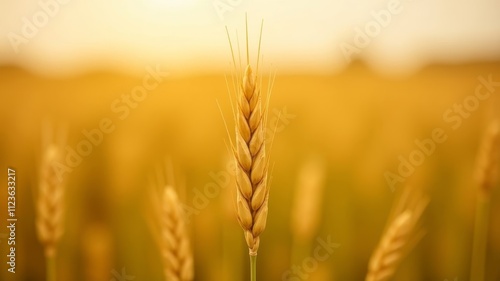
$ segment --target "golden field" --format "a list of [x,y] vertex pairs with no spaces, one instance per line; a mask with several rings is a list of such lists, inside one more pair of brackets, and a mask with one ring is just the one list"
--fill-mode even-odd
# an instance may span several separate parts
[[[269,106],[269,137],[276,130],[271,154],[271,185],[267,226],[262,236],[258,258],[258,280],[283,280],[285,272],[312,255],[318,239],[330,239],[340,246],[307,275],[308,280],[364,280],[369,259],[382,234],[393,203],[408,183],[426,189],[431,202],[421,220],[426,235],[402,263],[393,280],[469,280],[477,185],[474,179],[476,153],[490,114],[498,116],[500,87],[458,123],[442,116],[456,104],[462,104],[481,84],[479,77],[500,81],[500,62],[459,65],[436,65],[427,67],[410,76],[395,78],[380,76],[361,63],[355,63],[340,74],[327,76],[277,74]],[[163,280],[160,254],[148,227],[150,178],[168,158],[173,164],[180,197],[185,206],[196,208],[188,224],[194,254],[195,280],[248,280],[248,250],[235,215],[235,185],[226,177],[232,173],[227,164],[231,156],[227,146],[228,138],[221,112],[228,124],[230,133],[234,138],[234,126],[224,73],[196,76],[166,76],[140,101],[126,103],[121,98],[143,83],[143,76],[133,77],[104,71],[63,78],[42,77],[17,68],[3,67],[0,71],[1,166],[15,168],[17,176],[17,242],[15,279],[7,270],[0,271],[0,280],[45,280],[43,250],[36,238],[34,192],[38,185],[43,122],[68,129],[68,148],[75,150],[86,137],[83,132],[98,130],[104,120],[109,130],[81,161],[65,173],[65,232],[61,239],[57,261],[58,280]],[[292,252],[295,244],[290,217],[302,167],[313,158],[319,161],[325,170],[317,230],[313,229],[309,248],[299,254]],[[397,174],[401,155],[405,160],[418,147],[414,142],[430,138],[437,127],[444,131],[445,137],[404,182],[396,183],[394,192],[386,179],[387,172]],[[485,280],[498,280],[500,276],[500,191],[496,187],[492,200]],[[0,242],[3,268],[7,261],[6,230],[2,227]],[[0,206],[7,209],[7,198],[1,195]],[[211,188],[208,200],[197,200]],[[119,279],[116,274],[127,272],[129,279]],[[1,211],[0,221],[6,222],[7,212]],[[264,77],[264,91],[269,77]],[[7,178],[6,172],[2,179],[5,185]]]

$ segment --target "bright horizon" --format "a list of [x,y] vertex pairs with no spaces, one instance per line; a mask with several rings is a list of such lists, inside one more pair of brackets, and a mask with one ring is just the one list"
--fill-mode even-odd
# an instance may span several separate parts
[[[310,2],[303,1],[223,0],[211,1],[149,0],[138,3],[132,0],[119,1],[29,0],[22,3],[5,1],[0,3],[0,14],[3,20],[0,26],[0,65],[17,65],[37,72],[54,75],[75,73],[97,69],[110,69],[135,73],[141,73],[146,65],[160,64],[176,74],[227,71],[231,62],[225,27],[227,25],[235,42],[237,29],[242,52],[244,44],[245,12],[248,16],[250,48],[255,62],[261,19],[265,19],[262,42],[265,70],[272,64],[281,73],[292,72],[326,74],[339,72],[349,65],[349,60],[357,57],[376,70],[385,73],[411,73],[430,63],[457,63],[500,60],[500,1],[483,0],[474,2],[456,1],[399,1],[395,0],[354,2],[325,0]],[[354,54],[345,56],[350,51]]]

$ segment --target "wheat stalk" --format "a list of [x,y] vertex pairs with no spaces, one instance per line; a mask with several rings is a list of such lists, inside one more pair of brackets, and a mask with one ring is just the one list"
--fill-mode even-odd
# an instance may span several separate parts
[[191,253],[189,239],[184,220],[180,203],[176,192],[171,186],[167,186],[163,192],[161,204],[158,214],[159,215],[160,233],[159,241],[161,249],[161,253],[163,260],[165,276],[167,281],[191,281],[194,277],[193,258]]
[[401,212],[396,215],[395,219],[391,221],[369,262],[368,272],[365,281],[379,281],[390,280],[394,275],[398,267],[402,260],[415,244],[421,237],[421,233],[415,237],[416,227],[421,216],[427,205],[428,200],[419,198],[411,207],[407,207]]
[[57,252],[57,245],[64,231],[63,223],[64,209],[64,187],[56,172],[56,164],[60,162],[61,157],[61,151],[56,145],[50,144],[44,152],[41,167],[39,187],[36,202],[36,230],[38,238],[44,248],[44,252],[47,263],[47,274],[50,281],[55,280],[55,259]]
[[476,177],[479,190],[477,198],[476,214],[474,230],[473,247],[471,266],[471,280],[476,281],[481,281],[485,279],[485,270],[486,252],[488,233],[489,218],[491,199],[491,195],[493,188],[497,185],[500,151],[500,129],[498,120],[494,120],[490,124],[483,139],[483,143],[480,147],[476,169]]

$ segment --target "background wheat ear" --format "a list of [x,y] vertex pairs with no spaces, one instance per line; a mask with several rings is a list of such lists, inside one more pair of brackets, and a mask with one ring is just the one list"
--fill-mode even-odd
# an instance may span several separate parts
[[[148,193],[149,197],[148,206],[145,216],[152,235],[156,244],[160,250],[164,274],[167,281],[175,280],[182,281],[190,281],[194,279],[194,261],[191,249],[189,235],[186,224],[186,218],[183,212],[181,201],[175,187],[175,176],[174,167],[171,158],[166,158],[165,165],[157,166],[154,176],[149,177],[149,181],[150,189]],[[181,183],[181,192],[185,190],[185,186]]]
[[500,124],[498,120],[493,120],[489,125],[484,136],[478,152],[476,168],[476,180],[482,194],[488,196],[490,195],[493,189],[497,185],[498,179],[498,173],[500,153]]
[[113,247],[112,234],[108,226],[102,223],[95,222],[87,226],[82,236],[82,248],[84,264],[85,264],[84,268],[85,280],[100,281],[110,281],[111,277],[110,269],[113,267],[112,263]]
[[291,230],[293,235],[292,254],[292,263],[300,263],[302,259],[309,255],[314,237],[318,229],[321,220],[322,198],[323,193],[326,168],[324,162],[316,157],[311,157],[302,166],[298,174],[297,185],[291,211]]
[[[423,237],[423,232],[417,230],[419,220],[429,201],[418,193],[409,204],[398,204],[403,208],[397,207],[403,211],[397,211],[394,218],[389,223],[377,247],[369,261],[368,271],[365,281],[377,281],[390,280],[394,275],[402,260],[415,245]],[[406,191],[401,200],[405,201],[410,191]],[[405,190],[410,190],[407,186]]]
[[489,125],[484,136],[478,152],[476,168],[476,176],[477,184],[479,188],[478,192],[476,210],[472,255],[471,264],[470,280],[475,281],[481,281],[485,279],[486,248],[487,246],[489,219],[492,189],[498,184],[498,175],[500,152],[500,125],[498,119],[494,119]]
[[56,279],[55,258],[57,254],[57,245],[64,231],[63,221],[64,217],[64,187],[62,181],[56,171],[56,165],[62,163],[62,154],[60,148],[54,144],[50,144],[43,153],[40,174],[40,179],[37,192],[36,201],[36,230],[38,238],[44,249],[44,253],[47,263],[47,280],[52,281]]
[[159,233],[155,237],[160,250],[163,263],[165,277],[167,281],[191,281],[194,277],[194,263],[191,251],[188,232],[187,231],[181,205],[176,192],[172,186],[166,186],[162,191],[161,197],[157,200],[153,201],[156,219],[158,225]]

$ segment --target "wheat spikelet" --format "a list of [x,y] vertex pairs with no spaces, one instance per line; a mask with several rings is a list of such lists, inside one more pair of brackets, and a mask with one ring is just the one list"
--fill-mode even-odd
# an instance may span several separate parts
[[420,236],[414,236],[416,227],[420,217],[427,205],[428,201],[424,199],[418,199],[415,204],[396,215],[395,219],[390,223],[369,262],[368,272],[365,281],[379,281],[390,280],[394,275],[400,263],[405,256],[411,249],[416,242],[422,237]]
[[190,248],[189,238],[186,229],[184,220],[182,216],[182,210],[176,192],[171,186],[167,186],[164,190],[161,205],[159,209],[160,237],[160,244],[163,261],[166,280],[171,281],[190,281],[194,279],[193,259]]
[[39,240],[43,246],[46,258],[52,258],[56,256],[57,249],[57,245],[64,231],[63,226],[64,204],[64,188],[56,173],[56,164],[62,162],[60,160],[62,156],[59,148],[55,145],[51,144],[46,149],[43,156],[41,170],[38,194],[36,201],[36,229]]
[[490,124],[483,139],[483,142],[478,153],[478,158],[476,172],[477,181],[482,194],[490,194],[495,185],[497,184],[500,152],[500,125],[498,120],[493,120]]

